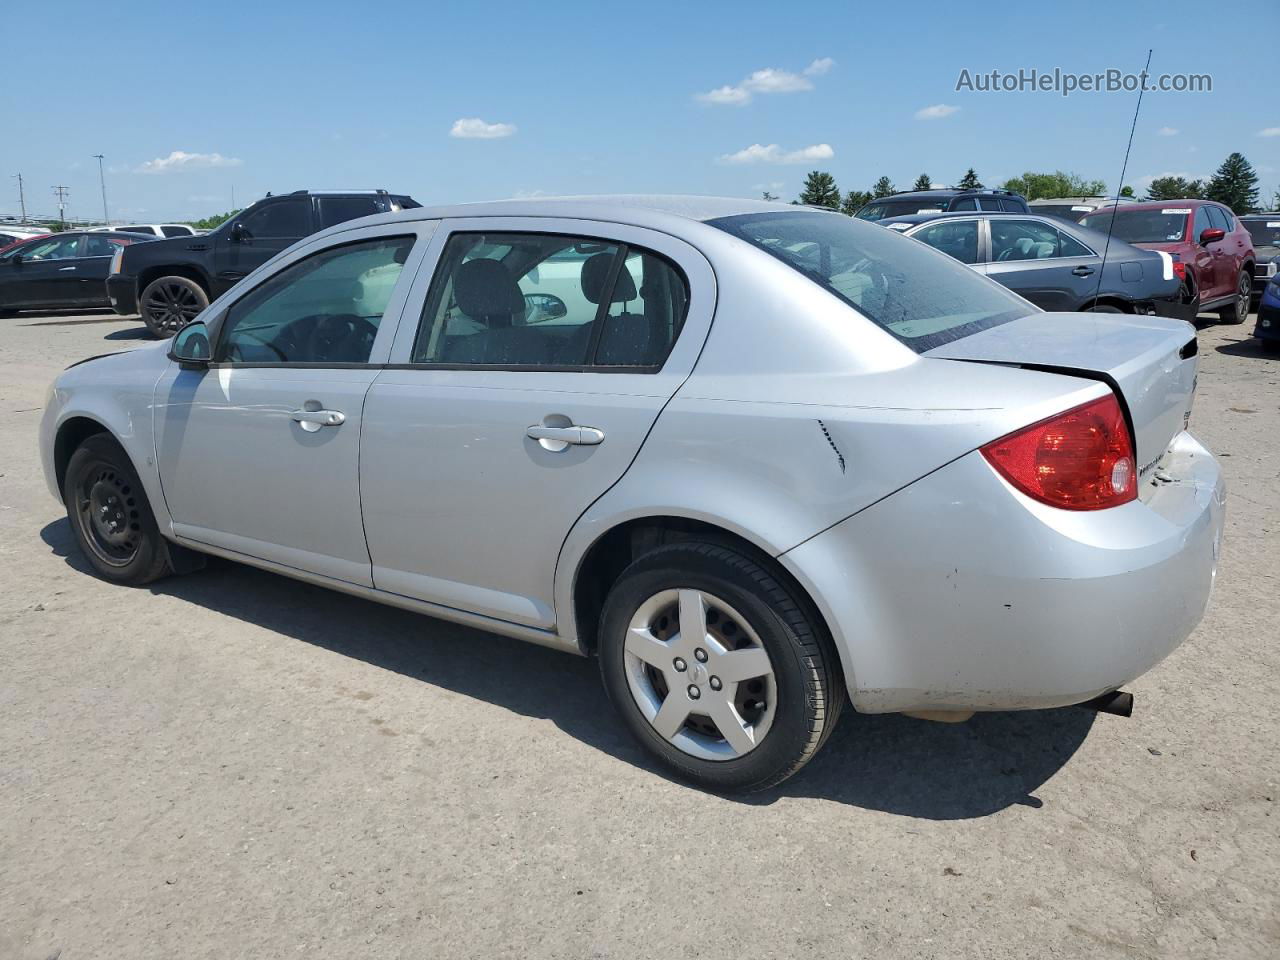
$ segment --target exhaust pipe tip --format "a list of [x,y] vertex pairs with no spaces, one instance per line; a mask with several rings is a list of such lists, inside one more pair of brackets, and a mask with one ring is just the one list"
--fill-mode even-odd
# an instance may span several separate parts
[[1083,702],[1077,705],[1086,709],[1128,718],[1132,716],[1134,699],[1133,694],[1117,690],[1103,694],[1088,701]]

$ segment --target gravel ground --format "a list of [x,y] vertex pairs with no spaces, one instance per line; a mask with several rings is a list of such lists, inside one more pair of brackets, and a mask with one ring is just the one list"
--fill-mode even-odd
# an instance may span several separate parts
[[1137,713],[1130,721],[1074,710],[987,715],[960,726],[848,714],[818,759],[781,789],[746,801],[709,796],[662,777],[629,740],[608,707],[592,662],[367,603],[226,562],[140,590],[116,588],[90,577],[41,478],[34,436],[48,381],[72,360],[145,342],[139,323],[110,316],[26,315],[0,322],[0,923],[0,959],[285,957],[795,957],[1280,957],[1280,583],[1280,360],[1263,357],[1245,327],[1208,327],[1200,333],[1203,357],[1193,428],[1222,459],[1231,487],[1222,569],[1208,616],[1187,644],[1133,686]]

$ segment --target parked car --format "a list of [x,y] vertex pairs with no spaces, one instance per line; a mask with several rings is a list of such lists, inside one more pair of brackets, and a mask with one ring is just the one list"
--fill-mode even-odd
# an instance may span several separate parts
[[1255,299],[1261,297],[1268,283],[1280,269],[1280,212],[1263,213],[1245,215],[1238,218],[1250,235],[1257,259],[1255,266],[1253,293]]
[[[848,694],[857,710],[962,719],[971,711],[1115,704],[1113,692],[1170,653],[1200,620],[1213,582],[1223,522],[1223,483],[1216,460],[1186,429],[1198,368],[1193,327],[1163,318],[1049,314],[926,245],[849,217],[754,201],[690,198],[543,199],[412,210],[327,228],[256,271],[169,342],[83,362],[60,374],[39,428],[46,476],[92,569],[111,583],[143,584],[217,554],[357,595],[575,653],[598,655],[605,685],[627,727],[671,770],[713,789],[751,790],[780,782],[809,760],[830,734]],[[576,270],[580,297],[549,323],[542,267],[558,260]]]
[[1100,209],[1135,202],[1127,197],[1114,198],[1096,197],[1062,198],[1045,198],[1029,201],[1030,212],[1040,215],[1051,216],[1077,223],[1085,216]]
[[104,282],[113,256],[130,245],[148,243],[150,239],[134,234],[108,234],[80,231],[66,232],[28,239],[11,245],[0,252],[0,316],[10,316],[24,309],[53,309],[83,307],[103,307],[108,306]]
[[1101,210],[1082,218],[1082,225],[1143,248],[1168,252],[1175,257],[1175,268],[1183,276],[1192,294],[1199,297],[1201,312],[1217,311],[1221,322],[1234,324],[1243,323],[1249,312],[1256,259],[1250,234],[1228,208],[1209,201],[1188,199],[1129,204],[1115,210]]
[[20,227],[8,224],[0,224],[0,249],[25,240],[41,236],[47,236],[49,233],[48,229],[43,227],[35,228]]
[[156,337],[168,337],[241,279],[290,245],[319,229],[364,216],[420,206],[413,199],[381,190],[359,191],[298,191],[286,195],[266,196],[204,236],[169,239],[129,250],[113,266],[106,285],[111,305],[121,316],[139,314]]
[[1273,274],[1263,289],[1257,309],[1257,322],[1253,333],[1261,341],[1263,348],[1269,352],[1280,352],[1280,275]]
[[1104,267],[1101,259],[1107,237],[1092,230],[1051,217],[992,213],[983,215],[963,214],[934,214],[885,219],[879,223],[935,247],[997,281],[1046,310],[1150,314],[1193,320],[1199,303],[1174,272],[1171,254],[1141,249],[1112,238]]
[[51,235],[47,233],[24,235],[14,239],[6,240],[4,236],[0,236],[0,255],[13,247],[30,240],[49,236]]
[[120,232],[141,234],[158,238],[187,237],[203,235],[203,232],[187,224],[137,224],[135,225],[105,226],[91,228],[91,232]]
[[855,217],[859,219],[877,221],[890,217],[935,212],[988,210],[1025,213],[1029,211],[1026,200],[1018,194],[1006,190],[992,189],[952,189],[902,192],[871,201],[856,212]]

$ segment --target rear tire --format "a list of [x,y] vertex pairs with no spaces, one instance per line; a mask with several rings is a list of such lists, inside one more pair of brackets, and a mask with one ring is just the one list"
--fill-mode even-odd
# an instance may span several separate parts
[[846,695],[836,655],[817,617],[764,566],[730,548],[714,543],[687,541],[662,546],[638,558],[618,578],[607,597],[601,619],[599,657],[604,684],[623,721],[646,750],[677,775],[711,790],[733,792],[762,790],[786,780],[814,756],[834,727]]
[[1241,271],[1238,280],[1235,297],[1230,306],[1219,310],[1219,321],[1224,324],[1233,325],[1244,323],[1247,318],[1252,300],[1252,275],[1247,271]]
[[99,576],[113,583],[140,587],[172,572],[167,545],[161,535],[141,483],[126,453],[114,439],[106,434],[96,434],[86,439],[70,458],[63,483],[63,496],[72,530],[80,550]]
[[1095,304],[1089,308],[1088,312],[1116,314],[1122,314],[1125,312],[1119,308],[1109,304]]
[[188,278],[179,276],[163,276],[148,284],[139,298],[139,308],[140,314],[149,331],[160,340],[170,338],[208,306],[210,298],[200,284]]

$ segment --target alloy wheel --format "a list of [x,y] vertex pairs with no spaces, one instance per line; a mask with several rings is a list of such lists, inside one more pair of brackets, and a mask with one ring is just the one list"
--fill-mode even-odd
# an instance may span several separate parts
[[1239,282],[1238,295],[1237,316],[1241,322],[1247,319],[1252,298],[1252,278],[1246,274],[1242,273]]
[[201,311],[202,306],[193,291],[184,285],[176,283],[160,283],[152,286],[149,291],[146,303],[147,314],[157,328],[165,331],[176,332],[193,319]]
[[760,637],[740,613],[719,598],[694,588],[661,590],[640,605],[630,621],[624,645],[625,672],[629,691],[646,720],[660,736],[685,753],[704,760],[731,760],[751,752],[766,738],[776,713],[777,688],[772,663]]

